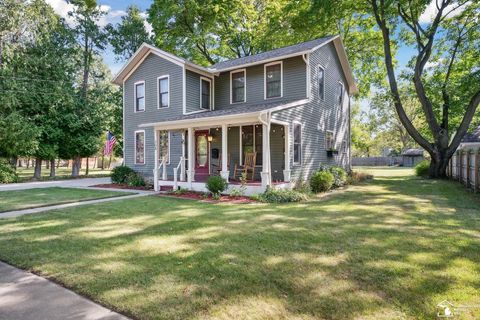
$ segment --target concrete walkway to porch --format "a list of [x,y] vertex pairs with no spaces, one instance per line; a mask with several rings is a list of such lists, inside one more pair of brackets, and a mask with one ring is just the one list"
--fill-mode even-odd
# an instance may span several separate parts
[[129,318],[110,310],[48,280],[4,263],[0,261],[0,320],[14,319],[19,320],[42,320],[40,319],[59,320],[67,319],[74,320],[128,320]]

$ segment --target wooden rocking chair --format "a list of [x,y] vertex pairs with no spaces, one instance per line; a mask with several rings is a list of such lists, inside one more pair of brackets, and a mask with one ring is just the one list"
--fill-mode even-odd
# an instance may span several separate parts
[[239,174],[245,173],[248,180],[248,171],[252,172],[251,178],[252,182],[254,180],[255,170],[256,156],[256,152],[252,152],[254,153],[245,153],[245,158],[244,165],[242,166],[235,164],[234,171],[234,178],[238,177],[237,176],[237,172],[241,173]]

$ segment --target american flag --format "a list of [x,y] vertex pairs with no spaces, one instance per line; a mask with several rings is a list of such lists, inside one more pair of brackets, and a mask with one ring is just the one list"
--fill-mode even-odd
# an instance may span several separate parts
[[104,149],[104,155],[108,155],[111,154],[113,149],[116,142],[117,141],[115,136],[109,131],[108,130],[106,137],[106,141]]

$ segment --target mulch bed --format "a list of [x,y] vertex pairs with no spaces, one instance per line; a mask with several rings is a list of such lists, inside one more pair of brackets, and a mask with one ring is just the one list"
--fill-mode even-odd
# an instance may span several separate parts
[[229,203],[240,204],[255,203],[258,202],[249,197],[245,196],[236,196],[238,197],[227,195],[221,195],[219,200],[213,199],[211,194],[208,195],[208,197],[204,197],[204,193],[192,191],[188,191],[181,194],[176,194],[172,192],[165,194],[159,194],[159,196],[166,196],[180,198],[188,199],[199,200],[210,202],[216,202]]
[[139,190],[146,191],[152,191],[153,189],[152,187],[148,186],[141,186],[133,187],[135,186],[130,186],[127,184],[119,184],[112,183],[108,184],[101,184],[90,186],[93,187],[102,188],[121,189]]

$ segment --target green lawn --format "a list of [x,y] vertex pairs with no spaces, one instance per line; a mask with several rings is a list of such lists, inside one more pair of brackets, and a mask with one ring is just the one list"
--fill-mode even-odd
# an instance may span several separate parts
[[[154,196],[94,205],[0,221],[0,259],[12,264],[55,279],[70,288],[114,309],[139,319],[436,319],[436,303],[446,299],[456,304],[480,305],[480,199],[455,182],[423,180],[410,176],[411,170],[381,169],[375,179],[308,203],[277,205],[260,204],[246,205],[213,204]],[[461,319],[479,319],[480,308],[463,311]]]
[[72,202],[96,199],[120,196],[123,196],[129,193],[114,191],[94,190],[70,188],[51,187],[47,188],[43,188],[23,190],[7,191],[0,191],[0,212],[24,209]]
[[[100,177],[109,176],[112,171],[107,169],[103,170],[101,168],[89,169],[89,174],[90,175],[86,176],[86,169],[82,168],[80,171],[80,177]],[[31,167],[27,169],[26,167],[17,167],[17,173],[19,177],[20,182],[29,181],[33,179],[34,168]],[[61,179],[71,178],[71,168],[61,167],[56,168],[56,177],[52,179],[58,180]],[[41,172],[42,176],[42,180],[51,180],[50,176],[49,178],[50,170],[43,166]]]

